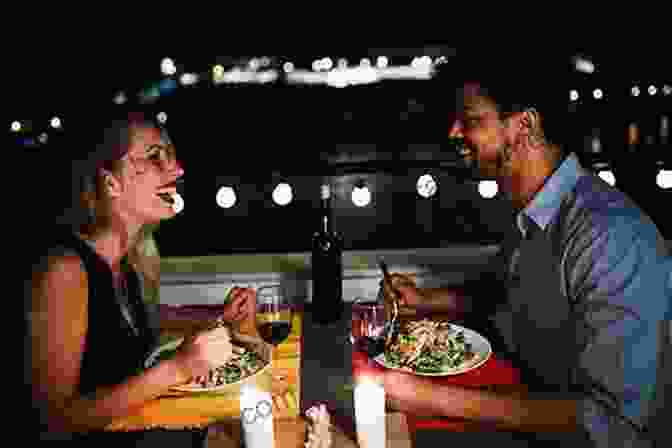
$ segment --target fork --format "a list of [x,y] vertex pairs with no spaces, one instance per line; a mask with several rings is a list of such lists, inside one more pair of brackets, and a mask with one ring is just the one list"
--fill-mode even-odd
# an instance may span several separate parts
[[383,273],[384,279],[392,292],[393,296],[392,305],[392,317],[389,323],[386,338],[386,342],[385,346],[388,347],[396,339],[398,332],[399,301],[399,293],[393,285],[386,263],[381,258],[379,261],[379,265]]

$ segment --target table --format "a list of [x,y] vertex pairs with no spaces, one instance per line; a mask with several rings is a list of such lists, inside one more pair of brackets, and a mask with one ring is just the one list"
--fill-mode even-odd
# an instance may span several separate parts
[[[370,364],[365,354],[353,351],[349,341],[351,317],[350,304],[346,303],[342,319],[328,325],[318,325],[311,320],[310,304],[298,307],[294,317],[290,337],[279,346],[276,373],[287,376],[287,384],[272,383],[274,402],[276,440],[281,447],[303,446],[307,423],[302,416],[309,407],[318,403],[325,403],[338,430],[338,437],[343,443],[356,439],[353,398],[353,371],[362,368],[381,368]],[[180,429],[189,428],[208,428],[208,446],[221,446],[240,437],[239,400],[234,396],[165,396],[149,402],[137,412],[113,423],[106,429],[115,431],[144,430],[150,428]],[[390,438],[398,444],[393,448],[410,446],[411,441],[418,433],[436,430],[458,433],[483,430],[482,426],[449,419],[421,419],[390,411],[388,428],[399,429],[398,433]],[[505,360],[495,356],[481,368],[459,376],[451,377],[452,382],[479,387],[492,387],[498,385],[515,385],[518,380],[517,371]],[[162,305],[162,312],[184,315],[186,329],[195,322],[216,315],[222,309],[212,305],[202,305],[175,307]],[[180,328],[175,328],[162,336],[168,338],[180,335]],[[247,331],[257,331],[253,324],[248,324]]]
[[[326,353],[319,341],[324,339],[329,330],[314,325],[304,307],[299,306],[294,314],[290,336],[278,347],[273,374],[286,377],[286,383],[271,377],[274,406],[274,429],[277,447],[303,447],[306,431],[305,410],[315,403],[327,403],[335,425],[333,429],[333,448],[356,447],[354,428],[348,416],[348,399],[342,394],[345,389],[331,380],[333,396],[324,387],[325,372],[329,372],[327,364],[321,364],[321,356],[315,355],[315,347],[322,353]],[[133,414],[117,420],[108,426],[108,431],[140,431],[156,428],[179,430],[187,428],[207,428],[206,444],[208,448],[237,446],[237,441],[241,440],[239,413],[239,397],[230,395],[206,395],[202,396],[175,394],[155,399]],[[179,324],[162,334],[163,342],[182,335],[197,323],[217,315],[222,307],[210,305],[192,305],[179,307],[162,305],[161,312]],[[388,447],[393,448],[411,448],[411,442],[405,415],[391,412],[388,417]],[[332,365],[342,366],[344,359],[350,360],[349,355],[339,357],[332,349]],[[239,328],[242,333],[256,333],[256,329],[251,321]],[[307,381],[302,380],[298,372],[307,372]],[[309,400],[300,399],[307,388]],[[332,330],[342,330],[344,325],[336,325]],[[304,346],[308,349],[309,360],[304,355]],[[180,316],[185,320],[181,325],[176,317]],[[327,378],[335,379],[334,374],[326,374]]]
[[[160,428],[169,430],[206,428],[219,422],[227,420],[239,423],[240,402],[238,394],[193,394],[170,393],[149,402],[132,414],[111,423],[105,430],[112,431],[139,431]],[[301,345],[302,313],[295,313],[290,336],[278,347],[273,372],[259,378],[259,384],[266,386],[270,384],[273,396],[274,414],[278,420],[290,420],[299,418],[300,389],[299,384],[299,371],[301,359]],[[179,336],[194,327],[194,323],[217,316],[221,311],[221,307],[208,305],[178,307],[162,306],[160,312],[169,315],[178,325],[161,334],[162,343]],[[257,333],[253,322],[248,322],[239,329],[243,334]],[[179,325],[179,319],[174,319],[181,316],[184,320],[183,325]],[[280,381],[277,377],[284,377]]]

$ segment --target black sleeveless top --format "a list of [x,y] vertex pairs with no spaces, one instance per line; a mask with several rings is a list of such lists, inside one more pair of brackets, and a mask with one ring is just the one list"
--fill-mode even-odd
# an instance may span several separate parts
[[115,292],[111,268],[85,242],[73,235],[63,237],[61,242],[64,246],[74,249],[81,257],[88,276],[89,293],[88,312],[88,329],[86,337],[86,346],[81,363],[79,391],[83,396],[92,392],[98,387],[119,384],[127,378],[141,371],[144,367],[144,361],[158,342],[157,330],[150,327],[146,308],[142,299],[140,286],[137,274],[131,268],[127,274],[128,294],[128,312],[137,329],[137,335],[123,313]]
[[[117,298],[111,268],[87,243],[71,233],[58,234],[51,247],[74,250],[80,257],[88,277],[88,328],[86,336],[86,344],[81,363],[79,390],[80,394],[85,395],[91,394],[97,388],[121,383],[144,369],[144,361],[158,343],[158,329],[151,327],[146,307],[142,299],[141,287],[137,273],[129,267],[126,273],[127,279],[128,313],[134,325],[130,323],[122,311],[122,305]],[[116,432],[96,431],[91,433],[75,435],[67,441],[67,446],[88,446],[92,443],[103,442],[118,442],[125,446],[155,446],[169,439],[178,446],[201,446],[204,434],[202,431],[179,431],[151,430],[136,432]]]

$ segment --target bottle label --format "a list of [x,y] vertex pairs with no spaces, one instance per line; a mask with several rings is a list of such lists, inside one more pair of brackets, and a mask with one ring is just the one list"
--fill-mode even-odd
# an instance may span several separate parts
[[667,139],[669,136],[669,119],[666,115],[661,117],[660,130],[660,134],[661,140],[667,141]]
[[321,186],[321,199],[329,199],[330,197],[330,189],[329,185],[325,185],[327,184]]
[[628,128],[628,146],[633,147],[639,144],[639,128],[637,124],[635,123],[631,123]]

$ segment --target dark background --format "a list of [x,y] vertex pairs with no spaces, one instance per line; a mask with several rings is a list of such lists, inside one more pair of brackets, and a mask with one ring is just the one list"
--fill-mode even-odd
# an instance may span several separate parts
[[[185,169],[185,212],[161,225],[157,237],[163,256],[186,256],[252,252],[277,252],[309,250],[311,234],[318,226],[319,184],[327,178],[335,185],[334,211],[336,226],[345,238],[346,249],[412,248],[499,242],[511,224],[511,214],[500,194],[492,199],[480,198],[475,180],[467,178],[447,140],[448,120],[444,90],[434,82],[404,80],[342,89],[283,85],[214,86],[206,80],[193,87],[181,87],[140,108],[153,115],[162,111],[168,113],[167,127],[178,148],[178,156]],[[529,75],[548,79],[548,88],[565,92],[569,104],[569,89],[578,89],[581,97],[567,131],[572,148],[589,167],[596,162],[607,163],[616,175],[618,187],[631,195],[656,222],[666,238],[672,239],[672,223],[666,210],[671,195],[655,185],[657,162],[671,163],[669,145],[663,145],[656,132],[661,114],[671,115],[670,97],[660,93],[663,83],[671,84],[672,78],[658,50],[644,47],[627,57],[603,48],[560,48],[549,50],[543,60],[552,62],[536,72],[532,63]],[[78,132],[76,117],[105,110],[117,91],[137,92],[161,81],[160,62],[163,56],[174,57],[180,70],[207,73],[214,62],[229,63],[239,56],[264,56],[263,49],[228,53],[235,56],[126,55],[116,58],[55,56],[39,63],[53,67],[47,74],[29,60],[15,63],[13,87],[24,94],[11,105],[9,120],[32,120],[34,137],[54,114],[64,119],[62,134]],[[409,63],[414,54],[420,56],[422,46],[375,49],[364,47],[336,49],[326,54],[271,55],[309,69],[312,60],[324,56],[345,57],[353,64],[362,57],[388,53],[392,65]],[[19,143],[16,150],[26,158],[28,170],[52,171],[63,154],[74,149],[51,144],[30,146]],[[418,196],[415,185],[419,175],[430,172],[438,181],[439,193],[428,200]],[[283,208],[272,203],[271,193],[276,183],[282,180],[293,185],[294,201]],[[235,185],[238,201],[232,209],[220,209],[214,201],[218,186]],[[590,76],[568,70],[571,55],[584,54],[596,64],[598,71]],[[364,180],[374,196],[367,207],[356,207],[349,198],[354,184]],[[627,125],[633,121],[639,123],[642,143],[633,153],[626,149]],[[591,153],[589,136],[600,134],[602,153]],[[460,52],[459,48],[432,43],[450,56]],[[599,86],[606,94],[600,101],[592,99],[592,90]],[[660,91],[654,97],[645,93],[649,84],[655,84]],[[643,91],[639,97],[630,96],[630,88],[636,84]]]

